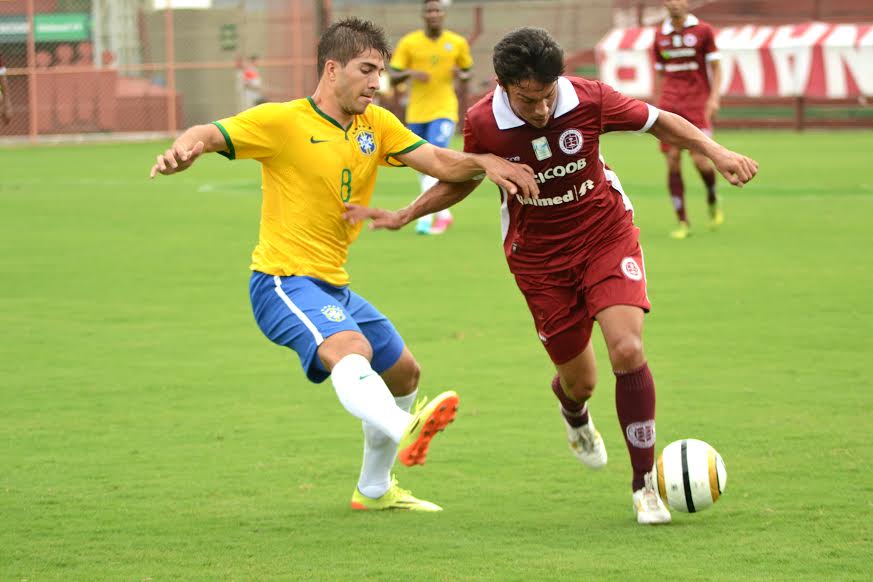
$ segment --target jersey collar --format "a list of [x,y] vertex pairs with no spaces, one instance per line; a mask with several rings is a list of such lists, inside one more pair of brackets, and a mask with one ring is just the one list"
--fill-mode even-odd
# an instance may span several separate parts
[[[683,29],[690,27],[695,26],[699,23],[699,19],[692,14],[687,14],[685,20],[683,24]],[[674,32],[673,26],[670,18],[668,17],[663,23],[661,29],[662,34],[666,35]]]
[[[498,84],[494,91],[492,102],[492,110],[499,129],[505,130],[523,126],[526,122],[515,114],[510,105],[506,91]],[[576,108],[580,102],[579,98],[570,80],[565,77],[559,77],[558,80],[556,105],[552,117],[557,118]]]

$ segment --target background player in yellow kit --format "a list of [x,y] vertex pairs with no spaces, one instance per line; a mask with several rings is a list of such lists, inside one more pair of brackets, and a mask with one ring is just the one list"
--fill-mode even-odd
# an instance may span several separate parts
[[354,509],[402,509],[439,512],[440,506],[416,498],[393,481],[390,471],[397,455],[405,465],[423,464],[432,437],[454,419],[459,397],[449,390],[410,415],[419,380],[420,367],[389,320],[363,298],[349,289],[345,265],[349,245],[357,238],[362,225],[352,226],[342,218],[346,202],[367,206],[372,196],[378,165],[407,165],[445,181],[465,181],[485,174],[501,186],[526,197],[539,193],[530,168],[490,155],[470,155],[432,146],[403,126],[395,116],[372,103],[389,49],[383,31],[370,22],[349,18],[330,26],[318,45],[319,84],[311,97],[284,103],[268,103],[212,124],[190,127],[165,153],[159,154],[150,174],[171,174],[187,169],[203,152],[218,152],[231,159],[256,159],[261,163],[263,196],[259,240],[252,256],[250,294],[256,321],[269,340],[295,350],[310,381],[318,383],[330,377],[342,405],[363,422],[365,439],[363,468],[351,501]]
[[[454,82],[456,78],[464,82],[470,81],[473,62],[468,44],[465,38],[443,27],[446,14],[443,3],[437,0],[425,0],[423,14],[425,27],[405,35],[398,43],[390,63],[390,75],[393,82],[397,83],[409,80],[409,99],[406,111],[406,122],[409,129],[432,144],[442,147],[448,147],[458,121],[458,102]],[[451,211],[445,209],[433,215],[422,216],[417,222],[416,231],[420,234],[442,234],[453,222]],[[422,193],[439,181],[435,177],[422,174],[420,178]]]

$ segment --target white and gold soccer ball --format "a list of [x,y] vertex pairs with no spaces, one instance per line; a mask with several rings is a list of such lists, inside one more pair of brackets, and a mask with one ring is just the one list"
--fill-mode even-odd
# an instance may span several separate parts
[[701,511],[713,505],[720,497],[724,491],[727,477],[724,461],[718,452],[707,443],[696,439],[683,439],[671,443],[664,448],[657,460],[657,475],[659,496],[673,509],[684,512],[693,513]]

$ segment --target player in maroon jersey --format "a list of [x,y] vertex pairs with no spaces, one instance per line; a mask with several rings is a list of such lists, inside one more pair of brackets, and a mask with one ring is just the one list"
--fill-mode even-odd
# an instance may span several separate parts
[[10,96],[5,64],[1,54],[0,57],[0,118],[5,126],[11,119],[11,96]]
[[[680,115],[712,137],[712,119],[720,106],[719,88],[721,84],[721,68],[713,28],[688,12],[688,0],[665,0],[664,4],[669,14],[657,31],[653,45],[655,68],[655,101],[660,109]],[[665,155],[668,168],[668,187],[679,223],[678,228],[671,233],[672,238],[683,239],[690,235],[690,223],[687,216],[681,167],[681,148],[661,142],[661,150]],[[715,228],[723,223],[724,217],[716,192],[716,176],[710,161],[702,154],[692,151],[690,155],[706,187],[711,227]]]
[[[633,501],[639,523],[667,523],[672,518],[656,492],[654,468],[655,438],[655,385],[642,348],[643,317],[650,307],[646,292],[646,277],[632,207],[617,178],[600,157],[599,135],[611,131],[647,131],[662,141],[706,155],[730,182],[740,187],[757,173],[757,163],[715,143],[683,118],[622,95],[601,82],[563,76],[563,51],[544,29],[522,28],[507,35],[495,46],[493,59],[499,85],[468,111],[465,132],[465,152],[490,153],[531,166],[541,190],[537,198],[526,198],[501,190],[501,215],[504,251],[510,269],[529,306],[539,337],[557,369],[551,388],[559,400],[570,447],[582,463],[597,469],[607,461],[606,449],[586,407],[595,387],[596,371],[591,335],[595,319],[601,327],[616,380],[616,407],[631,459]],[[392,211],[348,205],[346,218],[352,222],[371,218],[373,228],[397,229],[423,215],[448,207],[464,199],[480,182],[472,181],[460,184],[438,183],[402,210]]]

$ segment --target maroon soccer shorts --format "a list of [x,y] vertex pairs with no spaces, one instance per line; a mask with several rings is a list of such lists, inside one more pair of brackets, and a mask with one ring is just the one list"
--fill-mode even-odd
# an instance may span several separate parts
[[515,275],[516,281],[528,304],[538,335],[554,364],[566,363],[583,351],[590,340],[595,316],[605,308],[617,305],[637,306],[648,312],[651,306],[647,296],[642,250],[639,244],[639,228],[631,227],[619,238],[592,248],[577,266],[561,271],[529,275]]
[[[660,109],[673,113],[682,117],[698,128],[708,136],[712,137],[712,129],[711,125],[707,120],[705,114],[705,104],[698,107],[666,106],[661,106]],[[667,152],[671,146],[663,142],[660,142],[660,148],[662,152]]]

